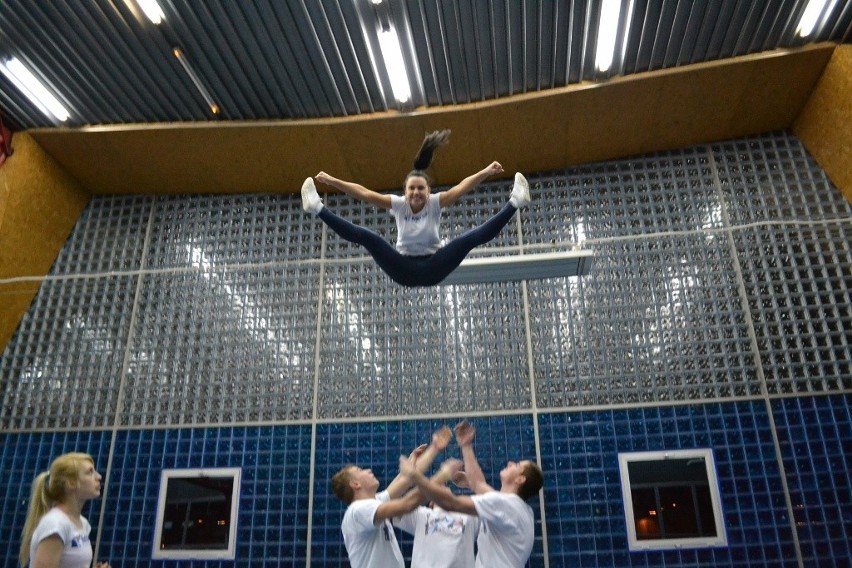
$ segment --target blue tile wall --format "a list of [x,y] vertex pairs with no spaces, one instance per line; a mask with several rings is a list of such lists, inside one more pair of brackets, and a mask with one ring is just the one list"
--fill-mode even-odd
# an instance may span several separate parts
[[[544,505],[550,566],[797,566],[792,535],[766,404],[761,400],[732,403],[541,414],[539,418],[541,461],[545,474]],[[87,513],[94,526],[103,525],[98,557],[130,565],[211,566],[306,566],[311,430],[307,425],[258,427],[123,431],[115,439],[112,475],[105,482],[105,515],[100,522],[98,502]],[[619,479],[617,453],[697,447],[714,449],[729,546],[702,550],[629,553]],[[848,460],[844,452],[852,421],[849,396],[775,400],[773,410],[778,426],[805,565],[841,567],[849,552],[848,532],[850,507]],[[160,470],[185,467],[241,467],[243,472],[236,562],[150,561]],[[317,425],[310,566],[347,566],[339,525],[345,508],[329,491],[329,479],[343,464],[354,463],[371,468],[385,485],[396,473],[398,456],[429,440],[440,420]],[[7,550],[18,550],[16,528],[22,525],[28,489],[17,480],[31,478],[61,452],[79,449],[92,453],[99,465],[107,463],[110,435],[97,433],[3,434],[2,463],[10,473],[3,488],[3,503],[19,503],[19,507],[6,507],[0,517]],[[508,460],[535,456],[535,436],[529,415],[472,419],[478,431],[475,449],[491,484],[500,486],[496,475]],[[537,517],[536,544],[528,566],[545,566],[538,498],[531,501]],[[398,535],[407,558],[410,554],[411,537]],[[435,463],[459,454],[453,443]]]
[[803,559],[806,566],[849,566],[852,558],[852,471],[850,467],[850,438],[852,434],[852,395],[788,398],[772,401],[772,408],[777,428]]
[[[115,442],[114,476],[110,479],[107,498],[110,505],[103,519],[104,529],[99,556],[111,560],[113,565],[190,566],[305,566],[307,545],[311,432],[309,426],[270,426],[266,427],[208,428],[120,432]],[[237,535],[236,561],[152,561],[151,555],[161,469],[240,467],[242,472]]]
[[[797,566],[792,528],[787,509],[766,406],[761,400],[736,403],[699,405],[551,414],[541,416],[542,467],[550,476],[545,493],[545,510],[551,566]],[[621,452],[672,450],[687,448],[712,448],[715,459],[729,546],[701,550],[629,552],[617,456]]]

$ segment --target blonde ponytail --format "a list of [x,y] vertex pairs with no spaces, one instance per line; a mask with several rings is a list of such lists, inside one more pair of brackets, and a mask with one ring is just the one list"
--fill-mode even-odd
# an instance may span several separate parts
[[29,561],[30,549],[30,543],[37,524],[50,508],[52,504],[45,492],[49,489],[48,472],[42,472],[35,479],[32,484],[28,511],[22,534],[22,540],[19,555],[19,560],[22,567],[26,567]]
[[26,567],[30,560],[30,548],[33,535],[38,524],[46,513],[55,505],[65,500],[67,487],[76,486],[84,463],[94,464],[93,458],[89,454],[73,452],[61,455],[52,462],[49,472],[43,472],[36,476],[32,484],[28,511],[22,534],[22,540],[19,555],[19,561],[22,567]]

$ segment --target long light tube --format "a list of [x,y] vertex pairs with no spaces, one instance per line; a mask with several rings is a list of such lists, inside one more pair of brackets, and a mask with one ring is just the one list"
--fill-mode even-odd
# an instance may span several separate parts
[[634,0],[630,0],[629,2],[627,14],[624,20],[624,33],[622,41],[622,51],[621,53],[622,61],[624,61],[628,44],[629,33],[630,25],[632,20],[634,9]]
[[385,30],[380,31],[378,35],[379,42],[388,75],[395,98],[401,103],[408,102],[411,97],[411,93],[409,79],[405,67],[398,35],[392,26]]
[[173,53],[193,83],[208,105],[211,111],[215,115],[219,115],[220,109],[195,72],[187,60],[184,54],[180,48],[173,48]]
[[601,71],[606,71],[611,67],[613,59],[618,28],[618,23],[620,12],[621,0],[604,0],[601,11],[598,30],[596,55],[595,60],[597,69]]
[[[803,13],[798,25],[797,30],[798,35],[802,37],[808,37],[813,31],[817,23],[818,18],[823,12],[823,10],[828,0],[810,0]],[[832,8],[834,3],[836,0],[832,1]]]
[[149,20],[156,25],[160,24],[165,17],[162,9],[156,0],[136,0],[139,6]]
[[0,64],[0,71],[32,102],[48,117],[53,117],[62,122],[66,121],[70,116],[69,112],[62,104],[35,76],[27,67],[16,58],[13,57]]

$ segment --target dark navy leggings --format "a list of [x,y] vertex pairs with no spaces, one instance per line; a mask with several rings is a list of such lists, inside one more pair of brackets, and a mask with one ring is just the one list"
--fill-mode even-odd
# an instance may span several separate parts
[[457,237],[431,255],[423,256],[407,256],[400,253],[379,234],[356,225],[332,213],[327,207],[323,207],[318,216],[336,233],[345,240],[364,246],[382,270],[393,280],[402,286],[413,287],[433,286],[438,284],[457,268],[471,250],[494,239],[518,209],[508,202],[498,213],[483,224]]

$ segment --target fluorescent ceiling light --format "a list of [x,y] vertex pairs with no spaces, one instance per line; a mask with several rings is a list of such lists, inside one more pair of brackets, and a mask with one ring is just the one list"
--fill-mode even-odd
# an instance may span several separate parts
[[398,36],[393,27],[390,27],[386,30],[380,31],[378,37],[383,57],[394,94],[395,98],[401,103],[407,102],[411,97],[411,91],[408,76],[405,68]]
[[164,13],[156,0],[136,0],[139,6],[151,22],[156,25],[160,24],[164,17]]
[[207,104],[210,110],[214,115],[218,115],[220,111],[219,107],[213,99],[190,64],[185,55],[180,48],[173,48],[173,53],[195,86],[198,91],[202,96]]
[[0,65],[0,71],[25,95],[47,116],[51,116],[63,122],[68,119],[70,115],[68,111],[52,93],[37,79],[33,73],[16,58],[12,57]]
[[622,41],[622,49],[621,54],[622,60],[623,62],[625,58],[628,41],[630,24],[632,20],[634,8],[634,0],[630,0],[626,17],[624,20],[624,33]]
[[597,69],[601,71],[606,71],[611,67],[614,53],[621,2],[620,0],[604,0],[601,11],[597,39],[597,47],[595,60]]
[[[822,13],[827,1],[828,0],[810,0],[803,13],[798,25],[797,30],[798,35],[802,37],[808,37],[813,31],[819,17]],[[834,1],[832,1],[832,6],[833,8]]]

